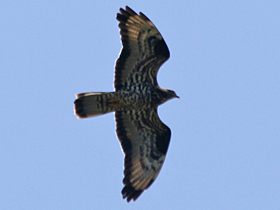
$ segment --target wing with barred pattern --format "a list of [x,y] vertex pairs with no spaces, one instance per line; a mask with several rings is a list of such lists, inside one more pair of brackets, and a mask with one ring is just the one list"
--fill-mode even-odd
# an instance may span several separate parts
[[115,67],[115,83],[114,81],[115,90],[119,90],[123,88],[127,88],[138,83],[143,84],[145,83],[156,86],[157,84],[156,76],[160,67],[170,56],[168,48],[163,38],[160,33],[154,25],[143,13],[137,14],[130,8],[127,5],[125,10],[121,8],[119,13],[117,15],[117,20],[120,22],[119,25],[122,43],[123,47]]
[[125,154],[125,165],[123,182],[125,186],[122,191],[123,196],[128,202],[132,199],[135,201],[141,194],[146,189],[151,185],[158,175],[163,164],[169,144],[171,136],[171,130],[159,119],[156,108],[152,109],[144,110],[118,111],[115,115],[117,126],[117,134]]

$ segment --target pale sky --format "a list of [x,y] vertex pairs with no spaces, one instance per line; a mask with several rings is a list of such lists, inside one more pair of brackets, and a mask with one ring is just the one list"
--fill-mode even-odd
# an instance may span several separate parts
[[[158,209],[225,210],[260,209],[279,210],[280,206],[280,97],[280,1],[216,1],[166,1],[162,0],[133,2],[123,1],[18,1],[13,0],[0,2],[0,77],[1,110],[0,133],[0,210],[26,210],[135,209],[153,210]],[[121,48],[120,36],[115,14],[126,5],[147,15],[162,34],[172,55],[159,71],[158,82],[161,87],[175,90],[181,99],[174,99],[160,106],[159,111],[160,118],[172,131],[171,142],[164,165],[157,179],[150,188],[141,195],[136,202],[127,203],[121,196],[123,173],[123,155],[115,131],[114,114],[78,121],[73,111],[73,102],[77,93],[96,91],[113,91],[114,65]]]

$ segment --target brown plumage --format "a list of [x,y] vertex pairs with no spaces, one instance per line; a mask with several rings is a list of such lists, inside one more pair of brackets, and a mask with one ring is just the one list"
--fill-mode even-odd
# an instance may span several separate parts
[[95,92],[80,94],[76,94],[75,107],[75,114],[80,118],[84,118],[96,116],[108,113],[114,111],[117,127],[116,131],[125,155],[125,165],[123,182],[125,186],[122,191],[123,198],[135,201],[141,194],[146,189],[151,185],[158,175],[164,161],[171,137],[171,131],[160,119],[157,113],[157,107],[168,100],[174,98],[179,98],[174,91],[160,88],[156,79],[159,68],[169,57],[169,50],[164,40],[159,32],[153,24],[143,13],[137,14],[127,6],[125,10],[121,8],[117,15],[123,47],[115,67],[115,92]]

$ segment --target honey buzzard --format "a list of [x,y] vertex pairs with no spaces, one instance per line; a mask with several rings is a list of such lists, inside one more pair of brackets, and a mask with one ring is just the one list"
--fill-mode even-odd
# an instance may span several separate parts
[[117,15],[123,47],[115,67],[115,83],[114,81],[115,92],[94,92],[77,94],[75,102],[75,113],[79,119],[101,115],[111,112],[115,112],[116,128],[117,135],[125,155],[124,164],[124,175],[123,184],[125,185],[122,191],[123,198],[129,202],[131,199],[135,201],[141,194],[145,190],[151,185],[158,175],[165,159],[171,136],[171,131],[160,119],[157,112],[157,107],[168,100],[174,98],[179,98],[173,90],[160,88],[156,79],[159,68],[170,56],[168,48],[163,38],[160,33],[154,25],[143,13],[138,14],[126,5],[125,11],[122,7]]

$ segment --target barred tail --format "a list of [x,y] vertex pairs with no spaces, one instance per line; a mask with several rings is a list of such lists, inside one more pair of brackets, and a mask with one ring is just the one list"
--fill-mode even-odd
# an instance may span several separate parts
[[114,92],[92,92],[90,93],[85,93],[77,94],[76,97],[77,98],[74,102],[75,106],[75,113],[79,119],[90,117],[98,116],[104,114],[114,111],[118,103]]

